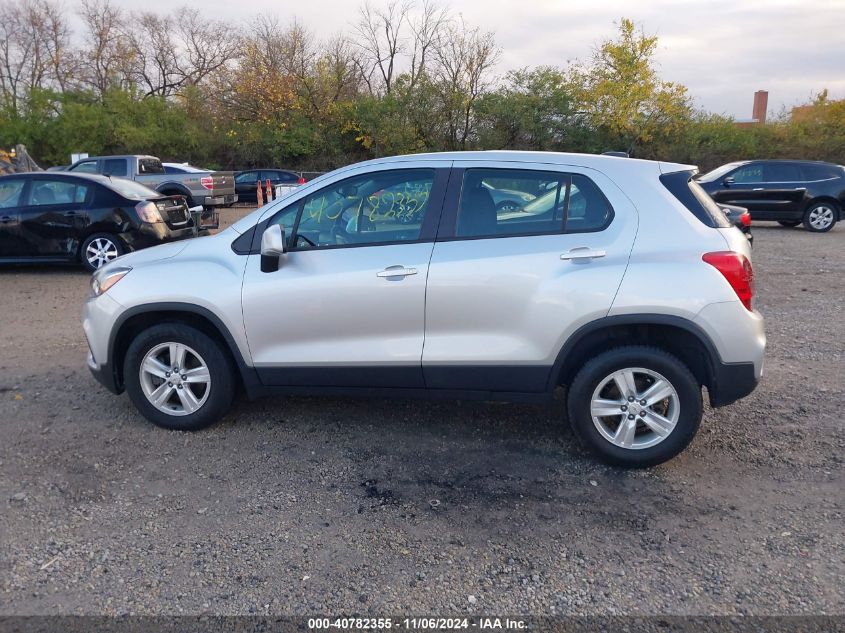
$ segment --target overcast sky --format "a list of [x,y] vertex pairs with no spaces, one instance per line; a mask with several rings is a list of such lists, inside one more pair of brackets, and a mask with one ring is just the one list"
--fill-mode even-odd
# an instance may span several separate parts
[[[614,21],[626,16],[642,24],[646,32],[659,35],[658,58],[663,78],[685,84],[700,108],[741,118],[750,118],[754,90],[769,90],[769,113],[808,101],[813,94],[827,87],[833,97],[845,98],[845,0],[542,0],[442,0],[456,13],[462,14],[470,25],[494,31],[503,54],[496,70],[500,73],[523,66],[562,65],[575,58],[587,58],[597,42],[614,34]],[[275,13],[284,19],[295,17],[320,36],[327,37],[344,29],[357,16],[358,0],[251,0],[245,3],[228,0],[194,0],[206,15],[243,22],[256,13]],[[179,4],[178,0],[144,0],[144,8],[165,12]],[[135,0],[113,0],[131,11],[139,6]],[[387,0],[372,0],[376,7]]]

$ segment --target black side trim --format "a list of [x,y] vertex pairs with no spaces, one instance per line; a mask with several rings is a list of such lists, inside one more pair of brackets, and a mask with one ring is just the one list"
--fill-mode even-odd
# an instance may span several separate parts
[[602,329],[625,325],[663,325],[677,327],[696,337],[706,351],[707,373],[711,384],[707,385],[711,404],[713,407],[723,406],[749,394],[756,386],[753,363],[724,363],[712,341],[703,329],[691,321],[677,316],[653,314],[632,314],[601,318],[586,324],[570,336],[560,351],[548,379],[546,389],[549,393],[555,389],[557,379],[561,374],[568,356],[584,337]]
[[225,341],[236,364],[248,397],[252,398],[256,396],[262,386],[254,369],[245,362],[234,339],[219,317],[206,308],[192,304],[175,302],[162,302],[147,304],[128,309],[120,315],[111,331],[108,346],[107,362],[102,370],[114,383],[116,389],[111,389],[108,384],[104,383],[108,388],[116,393],[123,392],[123,386],[119,379],[118,368],[114,357],[117,338],[124,324],[130,319],[139,315],[160,312],[174,312],[200,315],[208,320],[217,330]]
[[350,397],[365,398],[399,398],[404,399],[493,401],[513,403],[546,404],[551,400],[551,395],[545,392],[537,393],[443,389],[374,388],[367,387],[289,386],[267,386],[250,393],[255,397],[289,395]]
[[256,368],[256,372],[263,385],[268,386],[317,388],[321,387],[354,388],[407,388],[411,389],[424,387],[422,369],[420,365],[410,366],[345,366],[341,367],[319,366],[263,367]]
[[525,365],[503,366],[454,366],[436,366],[424,365],[423,370],[426,386],[430,389],[461,390],[500,392],[516,392],[545,393],[551,366],[529,366]]

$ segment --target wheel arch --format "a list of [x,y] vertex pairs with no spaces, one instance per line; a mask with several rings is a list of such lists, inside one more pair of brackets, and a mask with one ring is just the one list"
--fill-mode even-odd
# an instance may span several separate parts
[[149,327],[166,323],[178,323],[190,326],[202,332],[220,344],[222,350],[229,358],[238,375],[238,381],[249,395],[260,389],[260,383],[253,368],[246,363],[235,340],[221,319],[211,311],[201,306],[178,303],[156,303],[129,309],[120,316],[111,332],[108,349],[108,360],[116,389],[121,392],[124,388],[123,364],[128,348],[135,336]]
[[193,201],[193,195],[189,189],[183,184],[173,181],[168,181],[158,185],[155,189],[157,192],[163,195],[181,195],[186,197],[189,201]]
[[717,349],[706,333],[692,321],[679,316],[650,314],[633,314],[600,318],[582,326],[566,341],[559,353],[550,376],[550,391],[560,385],[569,384],[586,361],[602,352],[625,345],[645,345],[662,349],[679,358],[689,369],[698,382],[712,392],[716,387],[716,364],[721,362]]
[[843,206],[842,202],[832,195],[825,194],[814,197],[808,201],[804,209],[804,213],[813,206],[820,203],[826,203],[831,204],[836,215],[836,221],[842,220]]

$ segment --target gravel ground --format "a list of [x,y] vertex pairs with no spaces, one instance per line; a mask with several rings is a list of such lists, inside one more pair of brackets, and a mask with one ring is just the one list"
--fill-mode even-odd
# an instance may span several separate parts
[[584,453],[562,420],[562,409],[477,403],[288,398],[238,403],[223,424],[195,434],[163,431],[140,419],[126,398],[109,395],[88,373],[78,310],[89,281],[79,270],[23,267],[0,272],[0,614],[453,614],[844,614],[843,456],[845,452],[842,309],[845,292],[845,225],[823,235],[762,225],[755,228],[759,307],[767,318],[769,346],[765,376],[757,391],[742,402],[707,414],[698,437],[684,454],[662,467],[634,473],[601,466]]

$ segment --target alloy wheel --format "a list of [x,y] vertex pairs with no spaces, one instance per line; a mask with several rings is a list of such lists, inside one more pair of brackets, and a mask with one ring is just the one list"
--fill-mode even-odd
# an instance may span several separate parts
[[590,405],[591,416],[595,427],[606,440],[618,447],[637,450],[655,446],[667,438],[675,428],[678,422],[680,411],[679,397],[675,388],[664,376],[650,369],[636,367],[617,370],[604,378],[594,390]]
[[145,355],[140,365],[139,374],[141,388],[148,401],[158,410],[173,416],[183,416],[192,414],[201,408],[208,398],[211,385],[211,378],[208,366],[202,357],[193,349],[181,343],[167,342],[155,346]]
[[86,249],[85,257],[92,268],[98,269],[110,262],[116,259],[119,255],[119,251],[117,245],[112,241],[107,238],[100,237],[92,240]]
[[809,218],[809,222],[814,229],[823,230],[830,226],[834,219],[834,212],[831,207],[824,205],[819,205],[810,211]]

